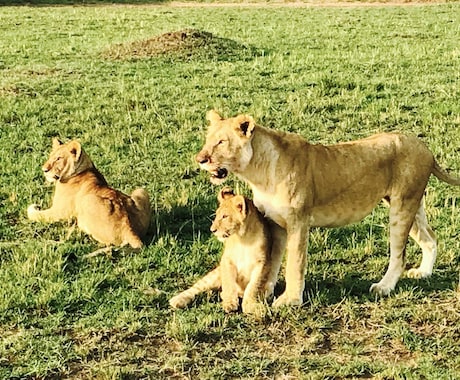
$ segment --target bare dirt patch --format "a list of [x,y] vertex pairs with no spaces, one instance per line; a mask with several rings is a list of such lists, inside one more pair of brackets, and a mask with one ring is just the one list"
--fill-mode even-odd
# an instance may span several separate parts
[[113,45],[106,49],[102,54],[105,59],[123,60],[142,59],[158,57],[165,57],[187,59],[199,58],[223,60],[246,59],[261,54],[258,49],[245,45],[233,40],[216,36],[211,33],[194,29],[186,29],[178,31],[165,33],[148,39]]

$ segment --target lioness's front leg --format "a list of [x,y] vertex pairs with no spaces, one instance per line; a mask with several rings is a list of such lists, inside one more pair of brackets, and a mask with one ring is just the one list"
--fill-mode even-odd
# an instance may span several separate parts
[[60,208],[54,207],[48,208],[50,209],[41,210],[39,206],[35,204],[33,204],[28,207],[27,212],[28,219],[34,221],[38,221],[45,222],[49,223],[61,220],[70,219],[71,216],[64,210]]
[[286,273],[285,277],[286,283],[286,288],[283,294],[275,300],[273,307],[280,307],[285,305],[292,306],[301,305],[303,302],[304,278],[305,274],[308,245],[309,224],[293,223],[287,229],[287,252]]
[[276,285],[280,268],[281,266],[283,256],[286,246],[286,230],[282,228],[274,222],[270,222],[270,231],[272,238],[272,246],[270,258],[271,263],[269,272],[265,287],[266,292],[265,297],[268,299],[274,296],[274,289]]

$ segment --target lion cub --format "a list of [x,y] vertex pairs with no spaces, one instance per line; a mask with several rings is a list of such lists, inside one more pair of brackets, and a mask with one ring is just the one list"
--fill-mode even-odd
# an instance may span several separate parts
[[242,297],[242,309],[244,313],[258,313],[264,307],[260,301],[271,295],[276,279],[277,273],[271,274],[270,255],[272,242],[267,222],[255,207],[252,201],[240,195],[235,195],[231,189],[227,187],[220,191],[218,195],[219,206],[216,212],[216,216],[211,227],[211,231],[220,241],[224,242],[224,249],[220,265],[195,283],[192,287],[173,297],[169,302],[172,308],[182,308],[186,306],[200,293],[210,290],[222,289],[221,295],[223,307],[226,313],[237,310],[239,306],[239,297]]
[[89,157],[82,148],[79,142],[73,141],[63,144],[55,137],[49,158],[42,168],[46,179],[50,182],[55,184],[55,188],[52,205],[49,209],[41,210],[34,204],[30,205],[27,210],[28,218],[33,221],[50,222],[75,218],[79,228],[90,235],[99,242],[105,244],[107,248],[95,252],[91,255],[110,249],[110,246],[119,246],[130,245],[133,249],[141,248],[143,244],[141,238],[145,235],[149,225],[151,212],[148,193],[143,189],[135,189],[130,196],[109,187],[101,173],[97,170]]

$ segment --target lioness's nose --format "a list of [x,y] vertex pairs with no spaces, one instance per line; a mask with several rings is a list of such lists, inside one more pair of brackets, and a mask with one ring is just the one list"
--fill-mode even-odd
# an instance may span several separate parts
[[196,161],[200,164],[204,164],[208,162],[209,160],[208,154],[201,152],[199,153],[198,153],[196,157]]
[[210,228],[210,231],[213,233],[215,233],[217,230],[216,226],[215,228],[213,224]]
[[42,171],[45,173],[47,173],[49,170],[49,168],[47,167],[42,167]]

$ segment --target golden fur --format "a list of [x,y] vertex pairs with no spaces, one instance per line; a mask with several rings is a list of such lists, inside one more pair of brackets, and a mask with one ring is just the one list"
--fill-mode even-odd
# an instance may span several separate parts
[[279,268],[284,248],[287,252],[285,292],[275,301],[274,306],[302,304],[309,229],[316,226],[325,227],[341,226],[358,221],[371,212],[381,199],[385,199],[390,207],[390,261],[388,269],[381,281],[372,285],[370,291],[380,295],[387,295],[393,290],[405,267],[405,245],[409,234],[422,247],[423,255],[420,267],[411,269],[408,273],[408,277],[421,278],[431,275],[436,255],[436,237],[427,222],[422,199],[426,185],[431,174],[443,181],[453,185],[460,185],[460,179],[451,177],[436,163],[432,154],[422,142],[415,137],[394,133],[378,134],[365,139],[328,146],[310,144],[299,135],[280,132],[256,125],[252,117],[245,115],[224,119],[215,111],[210,111],[207,116],[210,123],[204,146],[196,157],[201,167],[211,173],[211,181],[216,184],[224,181],[230,171],[252,187],[255,204],[260,211],[277,224],[272,230],[273,244],[272,259],[273,265]]
[[172,308],[182,308],[186,306],[200,293],[210,290],[222,289],[221,295],[223,308],[227,312],[237,311],[239,304],[239,297],[242,297],[242,309],[244,313],[259,313],[264,309],[261,302],[264,298],[269,297],[276,281],[276,272],[274,278],[270,277],[270,262],[271,240],[267,223],[250,200],[240,195],[234,195],[232,189],[225,188],[218,194],[219,206],[217,210],[215,219],[211,227],[211,231],[219,240],[224,242],[224,250],[219,266],[200,279],[190,288],[172,298],[169,302]]
[[101,173],[97,170],[79,142],[73,141],[63,144],[54,138],[52,150],[48,159],[42,169],[47,180],[55,184],[55,188],[51,208],[41,211],[36,204],[30,205],[27,210],[28,218],[34,221],[51,222],[75,218],[79,227],[99,242],[109,246],[120,246],[129,245],[136,249],[143,246],[141,239],[147,231],[149,225],[151,212],[148,194],[144,189],[137,189],[129,196],[109,187]]

